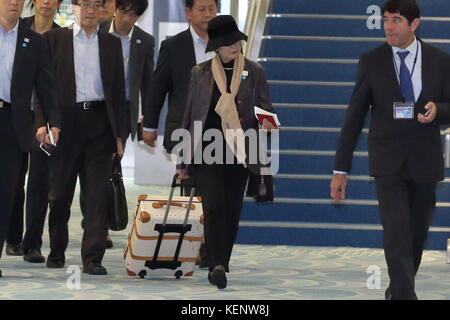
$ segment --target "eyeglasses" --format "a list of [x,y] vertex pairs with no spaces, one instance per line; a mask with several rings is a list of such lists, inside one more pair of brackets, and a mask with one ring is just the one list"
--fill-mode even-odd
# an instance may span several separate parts
[[76,4],[78,5],[82,8],[87,9],[100,10],[102,7],[102,5],[97,3],[85,2],[84,2],[80,4]]

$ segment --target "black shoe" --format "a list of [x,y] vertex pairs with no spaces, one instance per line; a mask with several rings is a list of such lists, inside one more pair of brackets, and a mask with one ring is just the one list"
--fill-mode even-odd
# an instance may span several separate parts
[[110,249],[113,248],[113,243],[109,236],[107,238],[106,245],[106,249]]
[[390,287],[387,287],[386,291],[385,292],[385,300],[392,300],[392,296],[391,294]]
[[227,280],[226,275],[224,270],[216,269],[214,270],[209,272],[208,275],[208,279],[210,283],[216,286],[217,286],[218,289],[225,289],[227,285]]
[[22,248],[20,244],[7,244],[6,250],[6,254],[9,256],[23,256],[24,253]]
[[40,250],[38,249],[30,249],[25,253],[23,257],[24,261],[26,261],[32,263],[41,263],[45,262],[45,257],[43,256],[42,255]]
[[97,263],[90,263],[83,267],[83,273],[86,273],[92,275],[105,275],[107,274],[107,270],[101,264]]
[[64,260],[56,259],[52,259],[48,258],[46,264],[48,268],[64,268],[65,262]]

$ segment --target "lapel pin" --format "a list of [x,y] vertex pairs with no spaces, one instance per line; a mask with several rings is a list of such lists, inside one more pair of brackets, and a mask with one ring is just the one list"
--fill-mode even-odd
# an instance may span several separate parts
[[24,42],[29,43],[30,39],[29,41],[29,38],[24,38]]
[[245,80],[248,76],[248,71],[244,70],[242,73],[242,75],[241,79]]
[[141,40],[139,39],[137,39],[136,42],[137,44],[141,44]]
[[25,47],[23,48],[27,47],[27,43],[23,42],[25,43],[22,43],[22,47]]

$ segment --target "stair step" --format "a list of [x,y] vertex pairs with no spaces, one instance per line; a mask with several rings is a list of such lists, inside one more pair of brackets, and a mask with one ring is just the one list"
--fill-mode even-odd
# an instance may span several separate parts
[[[288,151],[281,151],[280,158],[280,168],[279,173],[288,174],[329,174],[332,172],[334,163],[334,151],[325,152],[321,153],[315,152],[300,151],[296,152]],[[367,156],[354,156],[352,170],[352,174],[359,175],[368,175],[368,160]]]
[[[275,109],[281,122],[283,127],[295,126],[328,127],[341,127],[344,121],[347,107],[346,105],[342,105],[343,107],[339,109],[322,107],[314,107],[311,105],[305,105],[305,107],[292,107],[278,104],[274,104]],[[370,120],[370,114],[369,112],[366,118],[364,127],[367,128]]]
[[[280,141],[279,148],[282,150],[310,150],[314,149],[319,151],[334,150],[337,148],[341,129],[338,127],[308,127],[302,126],[298,127],[288,126],[284,126],[280,128]],[[368,129],[363,127],[356,146],[355,151],[368,151]],[[441,131],[441,144],[444,145],[445,139],[444,131]],[[368,117],[366,119],[366,124],[370,123]]]
[[[282,198],[276,197],[274,203],[268,204],[258,204],[251,200],[245,200],[241,220],[260,222],[264,221],[289,222],[324,223],[368,224],[381,224],[380,220],[377,200],[346,200],[344,204],[334,204],[327,194],[327,197],[322,199],[302,199]],[[449,213],[449,202],[440,202],[438,198],[437,206],[434,213],[431,226],[435,227],[448,227]]]
[[260,63],[265,68],[267,79],[278,79],[300,81],[321,81],[344,82],[350,82],[355,81],[357,73],[357,60],[348,60],[349,63],[310,62],[278,61],[261,61]]
[[[336,36],[359,37],[385,37],[382,21],[381,24],[381,29],[369,29],[367,26],[367,16],[342,16],[338,15],[318,16],[314,16],[301,15],[301,17],[295,17],[295,15],[288,15],[288,17],[281,16],[277,17],[269,17],[267,22],[269,34],[274,35],[314,36]],[[450,28],[450,19],[448,17],[438,20],[424,20],[416,34],[421,38],[438,38],[447,39]]]
[[[264,225],[254,225],[241,220],[241,222],[236,242],[240,244],[267,245],[283,245],[339,247],[353,247],[376,248],[382,248],[382,230],[349,229],[343,228],[336,229],[314,226],[302,225],[290,226],[279,226],[271,227],[270,222]],[[446,250],[449,231],[446,229],[443,231],[433,231],[432,228],[428,234],[428,238],[426,246],[426,250]]]
[[[384,4],[386,0],[350,0],[328,1],[304,0],[300,1],[296,0],[275,0],[272,2],[271,13],[292,13],[315,14],[333,14],[356,15],[367,15],[367,10],[369,6],[376,5],[381,8]],[[447,0],[418,0],[417,2],[421,10],[421,15],[425,17],[429,16],[444,17],[450,17],[450,8]]]
[[[310,176],[295,179],[291,178],[283,178],[277,177],[274,180],[275,192],[277,197],[298,198],[325,198],[329,197],[331,176],[324,175],[318,178]],[[346,197],[357,200],[376,200],[376,187],[373,179],[367,180],[356,180],[350,176],[350,180],[347,188]],[[450,183],[444,183],[439,183],[437,189],[437,200],[446,202],[450,201]]]
[[272,99],[274,101],[281,103],[296,103],[300,102],[304,103],[321,104],[346,104],[349,102],[353,89],[353,83],[341,82],[343,83],[325,82],[292,82],[273,80],[269,80],[269,87]]
[[[363,52],[369,51],[383,44],[385,40],[384,38],[369,38],[365,39],[353,38],[345,38],[341,37],[337,38],[323,37],[275,37],[271,38],[263,37],[263,47],[261,56],[279,58],[303,58],[326,59],[358,59]],[[445,51],[450,53],[450,43],[446,42],[438,42],[426,41],[429,43]]]
[[[313,149],[318,150],[336,150],[340,132],[340,128],[326,128],[304,127],[300,127],[299,130],[294,130],[296,127],[282,127],[280,133],[280,149],[290,149],[309,150]],[[367,130],[363,130],[360,136],[355,150],[360,151],[367,151],[368,147],[367,142]],[[332,131],[322,131],[324,130],[334,130]]]

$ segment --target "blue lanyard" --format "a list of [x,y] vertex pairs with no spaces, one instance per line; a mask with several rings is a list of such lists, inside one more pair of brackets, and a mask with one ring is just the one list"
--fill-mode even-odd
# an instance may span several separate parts
[[[419,49],[420,41],[417,41],[416,55],[415,56],[413,67],[410,77],[412,82],[412,79],[415,69],[417,61]],[[393,53],[393,60],[396,72],[398,79],[400,79],[400,77],[398,68],[397,64],[395,60],[395,56]]]

